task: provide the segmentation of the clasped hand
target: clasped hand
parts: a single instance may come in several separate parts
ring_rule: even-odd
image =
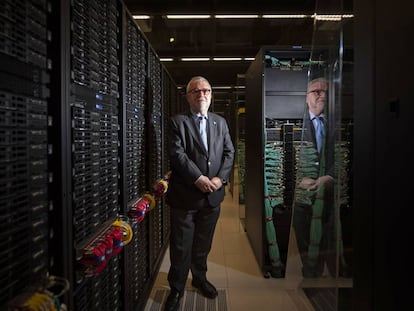
[[[221,188],[222,186],[222,182],[220,178],[218,177],[214,177],[210,180],[208,177],[203,175],[197,180],[195,184],[199,190],[200,189],[202,192],[206,193],[210,193],[215,191]]]
[[[327,175],[323,176],[318,177],[320,178],[314,179],[308,177],[304,177],[299,184],[299,188],[310,191],[317,190],[318,187],[323,184],[326,185],[327,185],[333,182],[333,178],[331,176]]]

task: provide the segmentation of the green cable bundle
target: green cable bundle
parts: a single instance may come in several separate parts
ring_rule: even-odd
[[[265,148],[264,188],[265,218],[266,235],[267,239],[269,256],[273,270],[270,272],[273,277],[283,277],[285,268],[280,257],[280,252],[277,240],[275,225],[273,221],[273,210],[274,208],[283,204],[283,192],[284,188],[283,183],[283,146],[282,142],[274,142],[270,143],[266,143]]]
[[[313,146],[310,142],[301,142],[303,143],[295,148],[296,162],[296,181],[299,182],[305,177],[316,179],[319,173],[318,170],[319,163],[317,150]],[[315,191],[310,191],[296,187],[295,192],[295,202],[300,204],[307,205],[312,205],[315,197]]]
[[[280,258],[280,254],[279,247],[277,242],[276,231],[273,222],[273,209],[270,201],[267,183],[265,176],[264,190],[265,212],[266,234],[267,238],[269,255],[272,267],[276,269],[272,271],[272,276],[277,277],[282,277],[284,270],[284,266]]]

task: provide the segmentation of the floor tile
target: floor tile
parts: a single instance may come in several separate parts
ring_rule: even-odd
[[[323,278],[314,280],[304,279],[301,274],[301,260],[296,246],[294,232],[291,232],[285,278],[266,278],[257,261],[243,226],[243,210],[238,207],[238,199],[232,196],[237,195],[237,188],[232,195],[228,190],[224,201],[214,237],[212,249],[209,256],[207,278],[226,295],[226,306],[220,308],[226,311],[253,311],[257,310],[264,311],[314,311],[312,304],[305,294],[303,288],[309,287],[318,288],[337,286],[352,287],[352,280],[344,279]],[[168,248],[165,255],[145,310],[156,310],[157,304],[161,303],[160,293],[169,290],[167,275],[170,264],[169,259],[169,253]],[[186,282],[186,291],[191,299],[195,289],[191,285],[191,272]],[[213,304],[207,308],[218,307],[217,303]],[[191,308],[186,308],[185,311],[191,311]],[[194,307],[194,311],[201,311]],[[155,297],[158,289],[158,298]],[[154,299],[159,301],[154,303]],[[151,308],[152,303],[155,307]]]

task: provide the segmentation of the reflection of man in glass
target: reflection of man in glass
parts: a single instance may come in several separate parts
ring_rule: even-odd
[[[303,265],[302,272],[304,277],[313,278],[321,276],[326,264],[331,275],[335,275],[336,268],[335,244],[336,240],[335,233],[333,202],[334,169],[332,144],[328,143],[328,132],[327,119],[324,111],[327,100],[328,83],[325,79],[320,78],[309,81],[306,99],[307,107],[304,118],[302,143],[299,154],[297,176],[297,188],[295,194],[295,203],[293,221],[297,242]]]
[[[308,83],[308,89],[306,98],[307,108],[307,114],[305,114],[304,125],[305,130],[304,133],[303,140],[314,143],[312,144],[318,151],[320,161],[322,151],[326,157],[328,149],[326,149],[325,142],[327,131],[326,117],[324,113],[325,105],[327,100],[328,82],[323,78],[317,78]],[[333,182],[333,162],[328,167],[325,162],[325,170],[322,175],[318,175],[317,179],[305,177],[300,181],[300,188],[307,190],[316,190],[320,184],[329,183]]]

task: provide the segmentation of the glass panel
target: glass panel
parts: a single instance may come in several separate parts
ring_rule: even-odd
[[[352,120],[352,39],[349,35],[353,18],[342,15],[344,11],[342,2],[319,1],[315,10],[313,40],[309,67],[305,109],[304,110],[301,142],[295,146],[297,163],[296,170],[296,182],[292,224],[302,265],[301,269],[303,280],[300,285],[312,303],[322,310],[343,310],[350,306],[352,287],[352,264],[351,215],[352,211],[351,198]]]

